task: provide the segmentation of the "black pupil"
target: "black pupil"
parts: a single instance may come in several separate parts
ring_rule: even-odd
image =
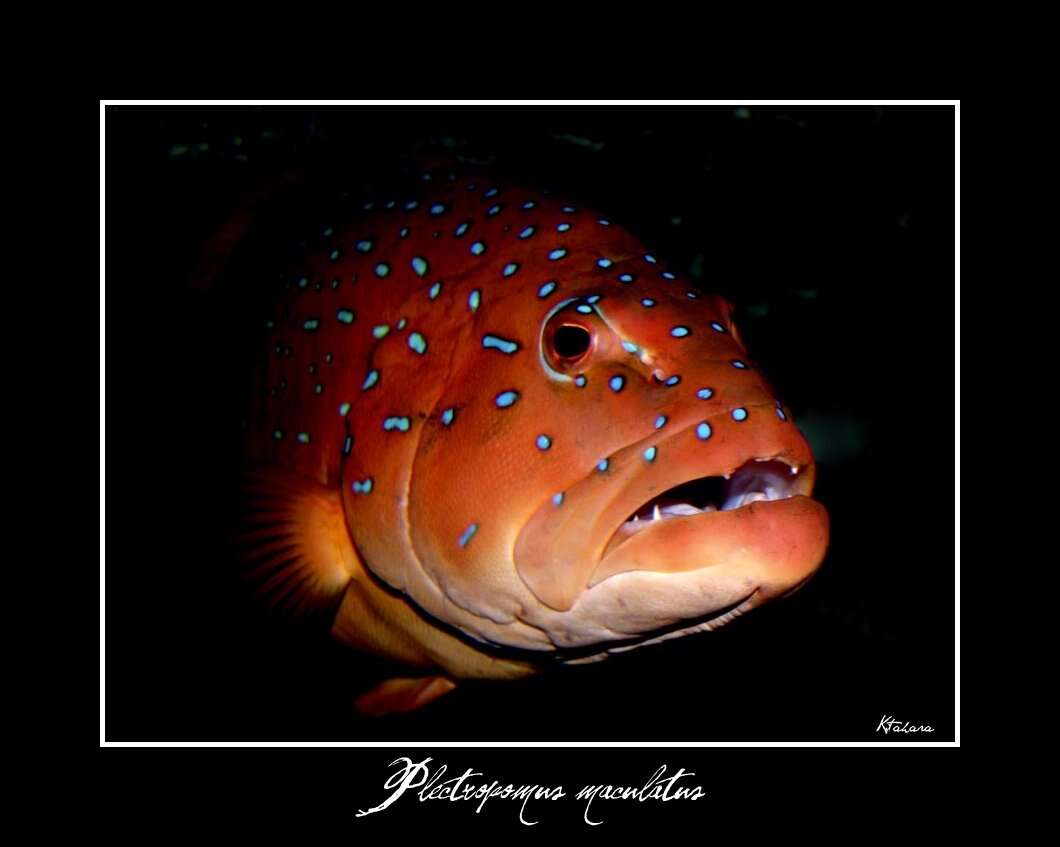
[[[573,358],[583,355],[589,348],[591,339],[589,331],[582,327],[571,325],[564,325],[558,328],[554,336],[554,346],[557,354],[564,358]]]

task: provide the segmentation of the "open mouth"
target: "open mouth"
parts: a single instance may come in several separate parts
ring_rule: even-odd
[[[702,477],[673,487],[652,498],[634,510],[617,530],[604,551],[605,556],[627,539],[657,522],[682,517],[736,510],[755,502],[783,500],[804,492],[798,468],[777,459],[753,459],[746,462],[730,475]]]

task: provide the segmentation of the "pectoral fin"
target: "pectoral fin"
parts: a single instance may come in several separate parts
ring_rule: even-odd
[[[391,714],[410,712],[422,707],[451,691],[455,688],[455,683],[446,677],[438,676],[415,678],[397,678],[386,680],[359,697],[355,702],[355,708],[362,714],[375,717]]]
[[[244,477],[242,521],[236,538],[247,576],[272,607],[300,613],[318,613],[334,617],[346,588],[357,569],[356,556],[345,523],[340,492],[305,477],[276,468],[269,467],[250,470]]]

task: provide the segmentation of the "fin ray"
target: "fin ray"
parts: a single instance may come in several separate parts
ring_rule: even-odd
[[[235,539],[245,578],[252,583],[270,607],[283,612],[298,614],[309,613],[334,614],[355,571],[356,560],[345,522],[340,492],[311,479],[274,467],[256,467],[245,472],[243,484],[244,503]]]

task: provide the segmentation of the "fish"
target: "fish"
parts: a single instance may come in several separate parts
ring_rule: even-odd
[[[824,559],[829,537],[829,514],[812,495],[817,467],[810,446],[744,346],[727,299],[700,290],[619,223],[546,192],[456,177],[421,187],[412,198],[381,198],[322,228],[278,275],[282,282],[265,312],[253,404],[246,432],[243,523],[239,539],[246,570],[272,606],[323,616],[333,638],[355,650],[381,655],[406,668],[359,696],[355,707],[370,716],[422,708],[467,679],[517,680],[557,664],[594,662],[627,650],[717,628],[806,584]]]

